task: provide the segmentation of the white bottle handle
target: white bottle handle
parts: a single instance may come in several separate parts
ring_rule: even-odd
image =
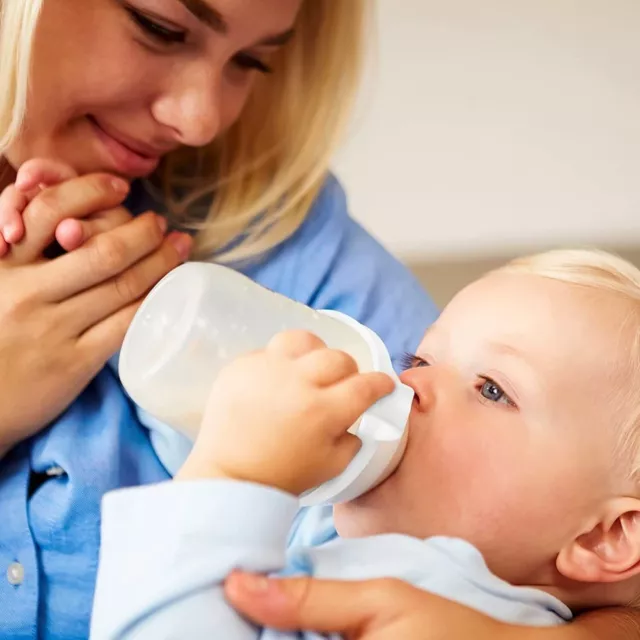
[[[366,492],[381,483],[392,473],[403,454],[406,443],[406,428],[399,440],[378,440],[372,435],[360,435],[356,433],[361,440],[362,445],[358,452],[345,471],[335,478],[307,492],[300,497],[301,506],[311,506],[321,504],[330,504],[350,501]],[[372,423],[378,420],[375,416],[366,416],[362,419]]]
[[[363,494],[387,478],[397,465],[403,455],[406,444],[407,420],[414,395],[413,390],[400,382],[392,367],[390,356],[379,336],[353,319],[339,312],[322,310],[320,313],[330,316],[346,324],[357,331],[366,340],[371,353],[374,371],[381,371],[391,376],[396,384],[396,389],[390,394],[373,405],[350,431],[362,440],[362,446],[354,458],[342,474],[302,495],[300,501],[303,506],[343,502],[349,501]]]

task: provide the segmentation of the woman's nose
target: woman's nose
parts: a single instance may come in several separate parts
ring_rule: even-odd
[[[152,110],[153,116],[158,123],[171,130],[177,142],[183,145],[193,147],[201,147],[210,143],[220,133],[221,119],[221,84],[209,70],[203,69],[183,76],[177,79],[176,83],[162,96],[157,99],[153,105]]]

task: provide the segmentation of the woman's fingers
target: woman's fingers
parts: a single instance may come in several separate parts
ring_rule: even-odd
[[[122,225],[132,219],[132,215],[123,207],[115,207],[117,208],[97,213],[85,219],[65,219],[58,226],[55,233],[55,237],[60,246],[67,252],[73,251],[93,237]],[[162,218],[158,223],[162,226],[165,225]]]
[[[411,587],[398,582],[387,580],[360,582],[314,580],[306,577],[280,580],[237,573],[231,575],[226,584],[225,591],[227,597],[236,609],[255,623],[283,630],[310,630],[326,633],[341,633],[350,638],[365,638],[368,630],[375,625],[380,625],[392,615],[396,615],[402,604],[402,598],[411,595]]]
[[[5,255],[8,249],[9,244],[17,242],[22,239],[24,232],[24,226],[22,217],[22,213],[27,204],[28,200],[26,196],[22,193],[14,185],[10,185],[4,189],[0,195],[0,236],[2,236],[4,244],[4,251],[0,252],[0,256]]]
[[[157,250],[144,258],[128,269],[109,280],[69,299],[60,306],[64,309],[64,322],[68,322],[75,332],[82,333],[101,322],[107,320],[113,314],[139,300],[165,275],[184,261],[184,253],[175,244],[181,234],[171,234]],[[96,332],[99,334],[109,329],[101,329]],[[117,321],[114,326],[119,326]]]
[[[40,289],[42,297],[48,302],[59,302],[105,282],[122,274],[139,261],[157,250],[164,241],[164,230],[155,214],[144,214],[112,230],[93,237],[77,250],[59,257],[42,267],[43,281]]]
[[[124,299],[129,295],[133,295],[146,286],[147,290],[155,285],[157,281],[186,258],[191,246],[191,239],[181,234],[174,233],[168,236],[161,250],[136,266],[137,272],[129,277],[132,284],[126,284],[126,273],[120,285],[112,282],[112,300]],[[78,343],[79,348],[89,354],[94,353],[101,354],[105,359],[110,357],[120,348],[126,332],[141,302],[140,297],[132,303],[127,305],[96,323],[83,333]],[[97,294],[96,299],[101,296]],[[125,294],[123,299],[123,290]]]
[[[90,328],[78,339],[77,347],[82,357],[93,360],[98,364],[106,362],[110,358],[120,349],[126,333],[142,301],[139,300],[128,305]]]
[[[67,252],[73,251],[81,246],[85,241],[85,234],[86,236],[85,225],[89,222],[81,220],[66,219],[59,224],[55,231],[55,239],[62,249]]]
[[[508,626],[456,602],[442,598],[399,580],[387,579],[357,581],[334,581],[313,579],[308,577],[281,579],[238,573],[233,573],[225,584],[225,594],[230,603],[242,614],[255,624],[290,631],[304,630],[322,633],[337,633],[347,640],[451,640],[461,638],[477,640],[496,640],[500,638],[529,638],[532,628]]]
[[[24,193],[29,193],[43,186],[52,186],[77,177],[77,172],[65,163],[50,159],[32,159],[22,164],[17,173],[15,184],[18,190]]]
[[[119,178],[104,174],[93,174],[73,179],[51,188],[47,189],[38,195],[27,206],[24,212],[25,238],[13,247],[9,261],[13,264],[28,264],[39,258],[45,249],[53,240],[59,223],[68,218],[86,218],[92,214],[120,206],[128,191],[128,184]]]

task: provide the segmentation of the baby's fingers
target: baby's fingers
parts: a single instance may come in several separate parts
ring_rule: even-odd
[[[16,178],[16,186],[18,190],[26,194],[32,193],[41,187],[52,186],[77,177],[77,173],[68,165],[62,162],[46,159],[32,159],[21,165]]]
[[[381,372],[368,372],[355,374],[325,391],[333,406],[338,409],[340,419],[335,421],[337,429],[341,429],[344,424],[352,424],[374,404],[394,390],[395,384],[391,377]]]
[[[7,244],[17,243],[23,238],[25,230],[22,218],[22,213],[27,205],[28,201],[26,195],[22,193],[13,185],[9,185],[0,196],[0,233],[3,237],[4,246],[4,251],[0,255],[4,255],[8,248]]]

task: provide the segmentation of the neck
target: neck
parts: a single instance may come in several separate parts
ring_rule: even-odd
[[[630,580],[623,581],[616,583],[585,583],[568,580],[559,574],[552,580],[552,584],[542,585],[528,585],[543,591],[555,597],[566,605],[576,614],[593,609],[616,606],[626,606],[636,599],[639,591],[637,582]]]

